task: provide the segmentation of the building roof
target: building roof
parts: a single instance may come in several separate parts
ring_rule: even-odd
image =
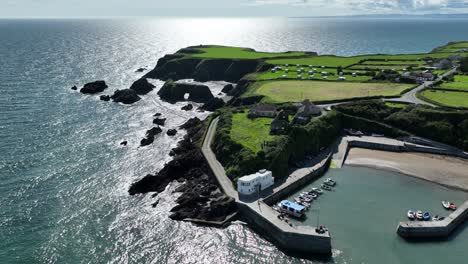
[[[320,109],[307,99],[302,102],[302,106],[298,109],[297,113],[301,115],[316,114],[314,113],[320,112]]]
[[[281,205],[283,205],[287,207],[291,208],[297,211],[300,211],[305,209],[305,207],[294,202],[289,201],[287,200],[283,200],[282,202],[281,200]]]
[[[258,177],[266,176],[271,173],[270,171],[266,170],[262,169],[264,170],[260,170],[260,171],[253,174],[247,175],[242,177],[238,179],[238,181],[247,182],[249,182],[257,178]]]

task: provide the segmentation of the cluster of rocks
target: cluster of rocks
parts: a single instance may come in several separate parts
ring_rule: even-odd
[[[162,129],[158,126],[150,129],[146,132],[146,136],[145,138],[141,140],[140,144],[141,146],[145,146],[149,145],[153,143],[156,135],[160,134],[162,131]]]
[[[196,117],[189,120],[179,128],[187,129],[187,133],[184,137],[172,151],[174,158],[168,163],[156,174],[149,174],[131,185],[129,191],[130,196],[140,193],[157,192],[162,192],[170,182],[176,180],[180,182],[185,182],[176,191],[183,193],[177,200],[178,205],[171,210],[171,218],[176,220],[193,219],[208,221],[223,221],[228,216],[237,211],[235,201],[223,194],[216,185],[212,177],[210,177],[210,170],[199,148],[195,142],[202,140],[203,134],[203,126],[201,121]]]

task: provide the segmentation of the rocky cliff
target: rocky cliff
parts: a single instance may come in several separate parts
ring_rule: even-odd
[[[168,80],[158,92],[158,95],[160,95],[161,99],[171,103],[175,103],[181,101],[186,101],[185,97],[184,99],[185,94],[189,94],[188,100],[191,101],[201,103],[206,103],[210,101],[214,98],[208,86],[204,85],[187,83],[178,83]]]

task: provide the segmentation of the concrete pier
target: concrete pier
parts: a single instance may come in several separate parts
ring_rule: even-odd
[[[468,201],[467,201],[442,221],[416,221],[400,222],[397,228],[397,233],[401,236],[407,238],[447,238],[453,231],[456,228],[465,221],[468,217]]]
[[[218,118],[215,118],[211,123],[204,140],[202,148],[202,152],[214,174],[221,188],[225,194],[235,199],[239,209],[240,216],[264,237],[268,239],[279,248],[291,254],[303,255],[322,254],[327,255],[331,254],[331,238],[329,232],[319,233],[315,232],[315,227],[305,226],[296,226],[279,219],[279,213],[272,209],[265,201],[265,199],[270,203],[274,202],[277,198],[282,196],[308,179],[312,178],[325,170],[324,168],[329,165],[330,156],[326,156],[323,161],[310,168],[298,171],[283,182],[277,183],[274,187],[261,192],[259,200],[254,197],[239,197],[238,192],[234,189],[232,181],[228,178],[223,167],[216,158],[210,146],[217,126]]]

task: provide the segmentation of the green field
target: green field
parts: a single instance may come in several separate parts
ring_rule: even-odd
[[[286,79],[297,79],[298,73],[294,71],[286,73],[283,71],[273,73],[271,72],[266,72],[259,74],[256,78],[256,80],[268,80],[283,79],[282,75],[286,74]],[[352,81],[357,82],[364,82],[368,81],[373,77],[369,76],[359,76],[353,77],[353,76],[349,74],[345,74],[342,76],[346,77],[346,80],[342,82],[348,82]],[[337,80],[338,76],[335,69],[332,71],[323,70],[330,73],[334,73],[334,75],[332,76],[328,76],[329,81],[333,81]],[[314,76],[312,80],[322,80],[323,77],[320,74],[321,69],[320,68],[319,72],[313,74],[313,77]],[[306,80],[309,80],[309,74],[307,73],[301,73],[302,78]]]
[[[237,58],[242,59],[251,59],[270,58],[281,57],[298,56],[302,56],[306,54],[303,52],[276,53],[258,52],[246,48],[232,47],[200,47],[202,48],[195,48],[204,52],[191,55],[194,57],[209,58],[224,58],[233,59]]]
[[[373,70],[392,69],[397,70],[395,71],[406,69],[404,68],[408,68],[408,65],[364,65],[360,64],[358,65],[354,65],[350,68],[347,69],[350,70],[367,70],[365,69]],[[413,68],[415,68],[414,66]]]
[[[401,109],[404,108],[410,104],[395,102],[385,102],[385,105],[390,107],[395,108]]]
[[[454,82],[464,82],[468,83],[468,75],[454,75]]]
[[[383,61],[388,60],[395,60],[393,61],[403,60],[420,61],[424,58],[445,58],[454,54],[450,53],[429,53],[427,54],[410,54],[388,55],[365,55],[350,57],[342,57],[329,55],[317,56],[311,56],[300,58],[293,58],[271,59],[267,60],[267,63],[278,65],[282,65],[287,64],[294,65],[298,64],[303,65],[324,66],[329,67],[336,67],[338,66],[347,67],[351,65],[356,64],[363,60],[376,59]],[[408,62],[404,63],[407,64]]]
[[[454,107],[463,107],[468,108],[468,93],[466,92],[459,92],[439,90],[425,90],[421,92],[422,96],[443,105]]]
[[[415,66],[420,65],[424,65],[426,62],[422,60],[412,60],[408,61],[400,60],[381,60],[377,61],[366,61],[360,64],[371,65],[413,65]]]
[[[458,42],[460,43],[456,43],[448,44],[444,46],[440,47],[435,50],[435,52],[459,52],[459,50],[464,48],[468,48],[468,42]]]
[[[261,95],[265,96],[264,101],[276,103],[289,102],[298,102],[307,99],[314,101],[323,101],[345,99],[357,97],[382,96],[397,96],[406,89],[413,87],[413,85],[407,84],[385,83],[368,83],[346,82],[336,82],[287,80],[288,81],[268,81],[258,82],[250,87],[244,96],[257,95]]]
[[[440,85],[441,88],[452,89],[466,91],[468,91],[468,83],[458,82],[445,82]]]
[[[265,141],[269,141],[273,140],[277,136],[270,135],[270,125],[273,119],[269,118],[259,118],[251,119],[247,118],[247,113],[237,113],[233,115],[232,122],[232,127],[230,133],[231,138],[236,142],[242,145],[256,153],[261,150],[262,143]]]

